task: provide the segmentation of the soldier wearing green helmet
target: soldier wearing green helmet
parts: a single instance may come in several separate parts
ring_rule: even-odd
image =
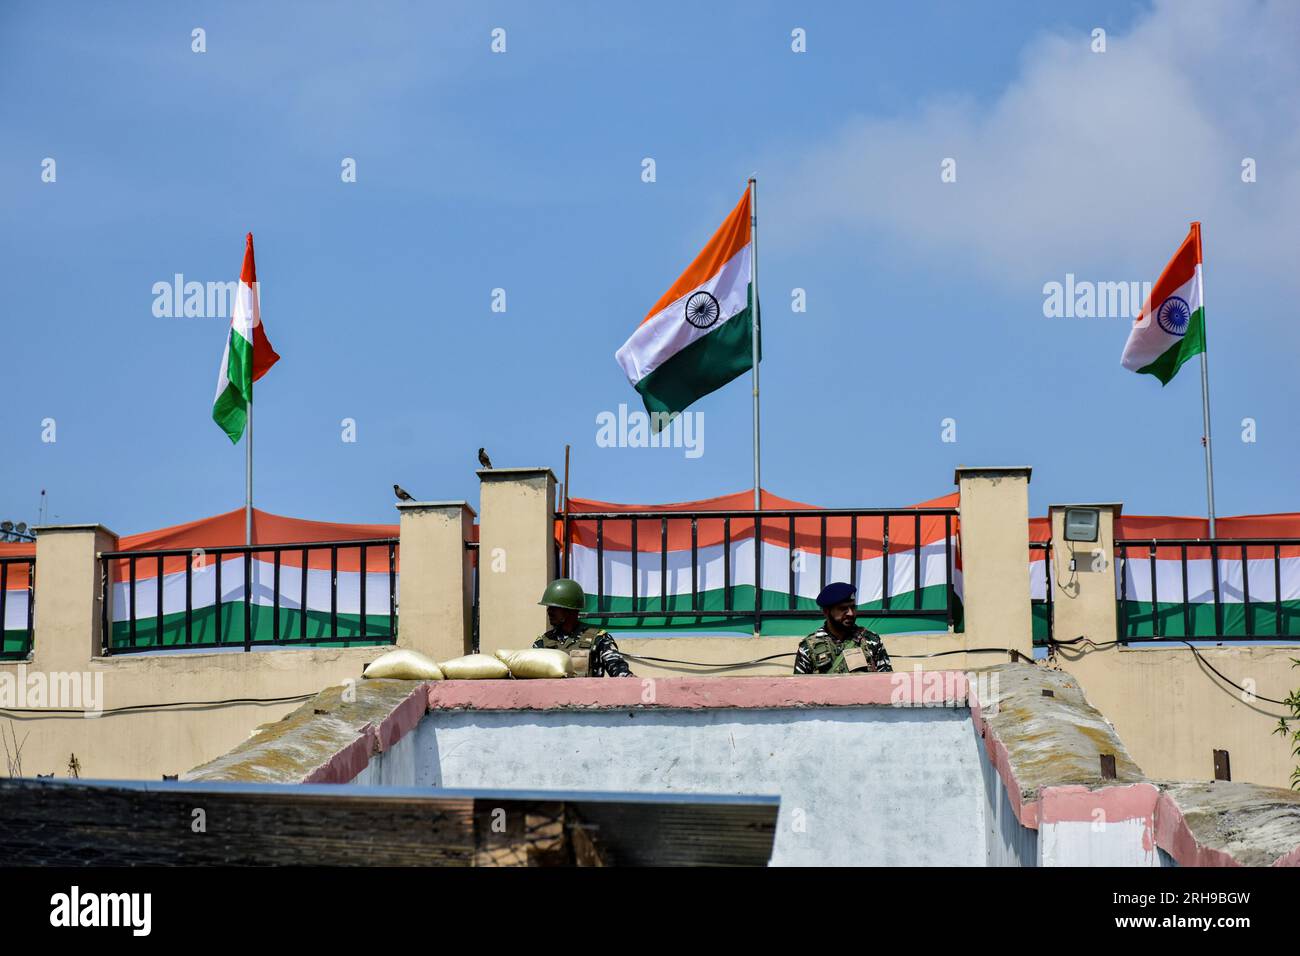
[[[575,677],[634,677],[611,635],[605,630],[583,625],[578,617],[585,606],[585,594],[579,582],[566,578],[558,578],[548,584],[538,604],[547,607],[547,617],[550,628],[533,643],[535,648],[559,649],[568,653],[573,661]]]

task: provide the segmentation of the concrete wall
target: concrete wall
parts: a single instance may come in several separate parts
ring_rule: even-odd
[[[990,759],[986,749],[975,739],[979,760],[979,767],[984,790],[984,817],[986,840],[985,846],[987,866],[1033,867],[1038,865],[1039,846],[1037,830],[1022,825],[1008,794],[1005,782]],[[978,737],[972,722],[972,739]]]
[[[1031,470],[1027,467],[958,467],[954,476],[960,491],[960,532],[965,642],[967,648],[1010,648],[1027,657],[1032,657],[1032,625],[1028,563],[1028,486]],[[979,663],[984,666],[1001,662],[990,653]]]
[[[1146,649],[1114,646],[1080,651],[1064,650],[1057,656],[1060,666],[1078,679],[1092,704],[1107,715],[1137,761],[1153,779],[1214,780],[1213,749],[1228,749],[1233,780],[1275,787],[1289,787],[1291,771],[1297,765],[1286,739],[1271,732],[1287,708],[1258,700],[1247,702],[1241,692],[1223,683],[1182,644]],[[1255,686],[1257,694],[1281,700],[1300,683],[1300,670],[1291,668],[1291,659],[1300,656],[1300,647],[1254,646],[1199,647],[1201,655],[1210,665],[1239,685]]]
[[[1271,732],[1287,708],[1259,700],[1249,700],[1213,673],[1210,667],[1259,696],[1282,700],[1300,683],[1300,669],[1292,668],[1292,659],[1300,656],[1300,645],[1225,645],[1197,647],[1204,663],[1182,642],[1143,647],[1114,645],[1118,633],[1113,531],[1120,504],[1053,504],[1050,509],[1058,586],[1054,592],[1054,637],[1059,641],[1087,640],[1061,648],[1054,661],[1078,679],[1091,701],[1113,724],[1137,762],[1157,779],[1213,780],[1213,750],[1228,750],[1233,780],[1287,788],[1296,763],[1286,739]],[[1099,542],[1072,545],[1080,564],[1091,564],[1093,548],[1101,552],[1103,570],[1070,572],[1071,543],[1064,541],[1063,517],[1066,507],[1095,507],[1101,510]]]
[[[389,749],[372,755],[365,769],[352,780],[354,784],[369,786],[398,787],[428,787],[434,785],[431,769],[426,761],[422,761],[418,734],[409,732]]]
[[[612,711],[591,714],[514,712],[431,714],[416,728],[416,783],[434,786],[659,793],[780,795],[781,801],[773,865],[983,865],[985,858],[981,787],[966,709],[837,708],[800,710]]]
[[[399,634],[402,645],[418,650],[437,660],[447,660],[470,652],[473,603],[472,555],[465,545],[472,537],[474,512],[466,501],[445,502],[406,502],[399,504],[403,592],[399,620]]]
[[[17,739],[23,775],[71,776],[70,763],[75,759],[79,777],[107,779],[158,779],[212,759],[243,742],[257,725],[280,718],[328,685],[359,678],[364,665],[386,651],[386,647],[278,649],[266,651],[162,652],[101,657],[98,553],[117,548],[117,536],[98,525],[44,527],[38,536],[35,616],[37,631],[32,658],[26,662],[0,661],[0,679],[14,692],[20,684],[70,679],[93,696],[101,716],[83,716],[85,696],[74,714],[54,713],[54,699],[24,708],[22,698],[0,701],[11,760]],[[413,532],[404,542],[400,646],[413,645],[444,657],[460,652],[468,633],[468,605],[447,606],[463,589],[463,503],[456,503],[456,518],[449,533],[436,533],[437,514],[403,515],[403,530]],[[429,618],[422,618],[418,596],[422,577],[433,589],[453,581],[444,598],[423,602]],[[263,701],[259,703],[223,703],[232,700]],[[412,621],[405,619],[412,604]]]
[[[526,646],[546,629],[546,612],[537,604],[547,584],[557,575],[554,539],[555,476],[547,468],[480,469],[480,519],[479,580],[480,608],[479,624],[481,652],[490,654],[499,649]]]
[[[234,750],[186,773],[185,780],[515,791],[774,796],[779,800],[774,862],[835,863],[859,862],[1069,866],[1300,866],[1300,793],[1245,784],[1152,782],[1067,673],[1016,663],[976,674],[886,675],[728,679],[411,681],[367,680],[353,688],[329,687],[281,721],[263,726]]]

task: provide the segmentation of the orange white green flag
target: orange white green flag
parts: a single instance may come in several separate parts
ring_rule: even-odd
[[[244,430],[252,397],[252,383],[261,378],[280,357],[270,345],[261,319],[254,253],[253,236],[251,232],[247,234],[245,253],[240,280],[233,304],[231,324],[220,366],[212,416],[234,444],[238,442]]]
[[[1192,222],[1187,236],[1158,279],[1131,332],[1121,360],[1122,367],[1139,373],[1150,374],[1167,384],[1183,364],[1206,349],[1200,222]]]
[[[741,199],[696,258],[661,297],[614,356],[657,425],[753,367],[753,283],[751,249],[751,188],[747,188]]]

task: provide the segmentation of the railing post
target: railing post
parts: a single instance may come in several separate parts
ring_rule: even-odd
[[[1032,659],[1032,618],[1029,574],[1028,491],[1031,469],[1026,466],[1007,467],[957,467],[954,477],[960,492],[959,521],[962,593],[966,650],[981,648],[1007,649]],[[971,666],[988,666],[1003,662],[997,654],[967,655]]]
[[[101,655],[103,639],[102,621],[105,616],[112,627],[111,591],[104,597],[109,603],[107,608],[101,605],[101,579],[98,553],[117,550],[118,538],[114,533],[98,524],[43,526],[37,529],[37,557],[34,619],[37,631],[33,655],[35,665],[39,670],[78,672],[85,670],[90,659]]]
[[[547,583],[556,576],[554,529],[555,476],[547,467],[530,468],[480,469],[477,473],[480,479],[480,652],[490,654],[499,649],[526,647],[546,628],[546,614],[537,603]]]
[[[1097,644],[1108,644],[1119,637],[1116,555],[1114,544],[1115,521],[1122,512],[1122,502],[1055,504],[1048,506],[1052,537],[1053,583],[1053,635],[1057,640],[1068,641],[1083,637]],[[1086,508],[1099,510],[1097,542],[1069,542],[1064,539],[1065,512],[1070,508]],[[1073,555],[1075,570],[1071,572],[1070,561]],[[1081,653],[1087,650],[1087,646],[1075,648]]]
[[[397,505],[400,515],[400,589],[398,646],[418,650],[441,662],[470,652],[473,597],[471,555],[465,544],[472,536],[474,511],[466,501],[404,502]]]

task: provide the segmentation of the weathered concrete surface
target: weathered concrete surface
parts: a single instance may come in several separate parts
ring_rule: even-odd
[[[996,775],[999,786],[986,786],[990,862],[1053,866],[1155,866],[1159,862],[1152,830],[1157,791],[1146,780],[1105,718],[1091,706],[1070,674],[1028,664],[1006,664],[973,673],[972,718],[987,758],[983,772]],[[1102,777],[1102,755],[1115,757],[1115,778]],[[1038,831],[1035,839],[1022,831]]]
[[[1183,865],[1240,865],[1245,866],[1300,865],[1300,793],[1250,784],[1221,782],[1164,782],[1159,785],[1163,791],[1157,809],[1157,835],[1161,846]]]
[[[379,679],[358,681],[352,685],[333,685],[280,720],[259,726],[248,739],[233,750],[182,775],[181,780],[208,781],[243,781],[269,783],[313,783],[351,779],[367,767],[372,754],[389,750],[414,727],[425,712],[428,696],[428,682]],[[355,701],[343,700],[347,688],[354,688]]]
[[[996,687],[994,698],[972,707],[978,723],[995,734],[1024,799],[1031,799],[1047,786],[1079,786],[1095,788],[1145,782],[1144,776],[1105,717],[1089,704],[1076,680],[1066,673],[1028,664],[1006,664],[977,672],[998,678],[985,686]],[[1104,753],[1115,756],[1116,776],[1112,781],[1102,777],[1100,758]]]

